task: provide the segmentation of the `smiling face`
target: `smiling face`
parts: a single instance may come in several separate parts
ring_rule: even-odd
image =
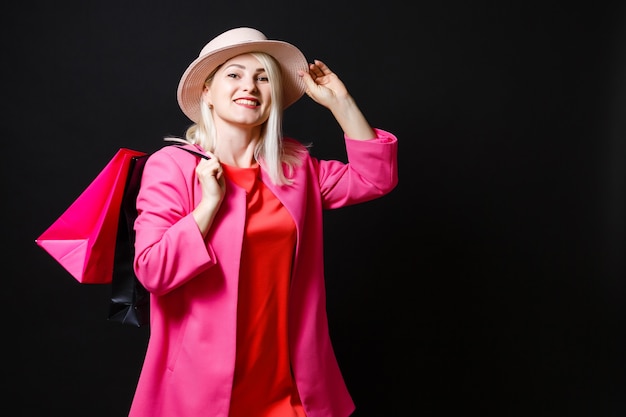
[[[243,54],[226,61],[215,73],[209,85],[204,88],[202,99],[212,110],[215,123],[223,122],[240,126],[253,127],[260,126],[268,119],[271,101],[271,87],[267,73],[260,62],[252,54]]]

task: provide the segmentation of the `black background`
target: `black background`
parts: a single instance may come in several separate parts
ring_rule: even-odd
[[[405,3],[400,1],[320,2],[107,1],[18,3],[2,6],[2,111],[4,134],[2,181],[5,232],[3,285],[5,337],[4,403],[14,416],[126,416],[142,361],[148,331],[106,321],[109,287],[80,284],[33,242],[80,193],[121,146],[147,151],[161,147],[164,135],[182,135],[189,122],[178,108],[175,92],[181,74],[210,38],[235,26],[251,26],[298,46],[309,60],[322,59],[344,80],[372,125],[395,132],[399,139],[399,185],[392,193],[376,201],[326,213],[328,313],[337,357],[357,406],[354,416],[626,416],[626,310],[625,265],[626,9],[619,3],[455,1]],[[315,157],[344,158],[341,132],[329,113],[306,97],[287,110],[285,133],[313,144]]]

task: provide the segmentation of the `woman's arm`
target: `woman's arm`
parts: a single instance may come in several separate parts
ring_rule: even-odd
[[[358,140],[367,140],[375,138],[376,134],[370,125],[343,83],[335,73],[330,70],[328,66],[319,60],[315,60],[309,67],[309,72],[300,71],[299,74],[303,79],[307,88],[306,94],[319,104],[329,109],[339,124],[346,136]]]

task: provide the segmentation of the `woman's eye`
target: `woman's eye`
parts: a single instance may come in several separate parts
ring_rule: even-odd
[[[268,82],[269,80],[270,79],[266,76],[259,76],[257,79],[258,81],[263,82]]]
[[[231,73],[226,76],[232,78],[237,78],[238,76],[238,75],[234,73]]]

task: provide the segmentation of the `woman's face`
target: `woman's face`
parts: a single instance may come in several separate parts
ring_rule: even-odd
[[[215,73],[209,86],[205,87],[203,94],[203,100],[213,110],[213,117],[216,122],[220,119],[230,124],[252,127],[261,125],[269,118],[271,99],[271,86],[266,72],[260,62],[253,56],[249,54],[243,54],[226,61]]]

